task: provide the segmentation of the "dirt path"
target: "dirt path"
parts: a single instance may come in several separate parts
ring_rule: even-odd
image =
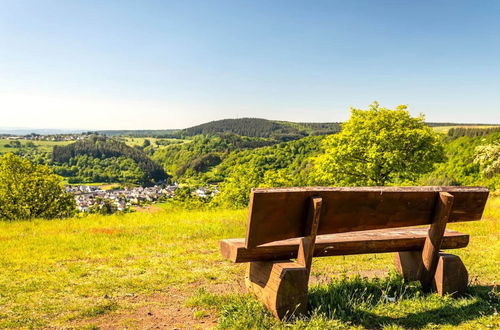
[[[122,301],[121,305],[126,305],[131,307],[121,308],[115,312],[100,316],[79,321],[75,327],[94,326],[100,329],[211,329],[217,326],[217,319],[216,315],[204,315],[199,318],[195,317],[195,313],[196,309],[187,307],[185,304],[187,299],[201,286],[197,285],[190,285],[190,288],[185,288],[181,289],[171,288],[166,292],[145,296],[135,296]],[[214,285],[209,288],[212,292],[219,294],[231,292],[244,292],[243,283],[233,285]]]
[[[120,305],[125,306],[114,312],[96,317],[78,321],[74,326],[76,327],[93,326],[103,329],[211,329],[217,326],[217,317],[215,314],[209,315],[204,315],[200,318],[195,317],[196,308],[192,308],[186,307],[186,300],[191,297],[198,288],[203,286],[212,292],[218,294],[223,294],[233,292],[245,293],[243,279],[237,283],[227,284],[219,284],[208,286],[201,284],[192,284],[187,288],[169,288],[167,292],[164,292],[146,296],[138,296],[122,299]],[[310,285],[325,283],[330,280],[331,276],[311,276]],[[384,271],[374,271],[360,274],[360,275],[370,277],[383,275]]]
[[[209,329],[216,326],[216,319],[215,315],[207,315],[201,318],[195,318],[194,314],[195,310],[185,306],[185,300],[188,298],[185,293],[175,290],[165,293],[160,293],[148,296],[139,296],[130,298],[126,303],[131,308],[122,308],[115,312],[78,322],[75,326],[95,326],[101,329]]]

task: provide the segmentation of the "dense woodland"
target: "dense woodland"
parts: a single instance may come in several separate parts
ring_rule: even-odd
[[[55,146],[52,153],[52,160],[56,173],[69,178],[71,182],[129,182],[146,185],[150,185],[167,179],[167,175],[162,167],[149,158],[143,150],[131,147],[120,141],[102,136],[94,135],[87,138],[65,146]]]
[[[271,138],[280,141],[286,141],[298,139],[310,135],[320,135],[337,133],[340,129],[340,123],[296,123],[281,121],[277,121],[255,118],[243,118],[239,119],[227,119],[209,122],[196,126],[185,129],[181,132],[187,136],[204,135],[210,135],[224,133],[230,133],[243,136],[254,137]]]

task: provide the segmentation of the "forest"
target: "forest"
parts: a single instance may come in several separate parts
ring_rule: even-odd
[[[85,139],[63,146],[55,146],[52,152],[52,162],[56,173],[68,178],[71,183],[82,182],[130,182],[144,185],[148,185],[167,180],[167,175],[163,168],[148,157],[142,149],[131,147],[120,141],[103,136],[93,135]]]

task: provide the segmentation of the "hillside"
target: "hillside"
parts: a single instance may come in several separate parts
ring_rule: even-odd
[[[226,119],[210,122],[184,129],[180,133],[189,136],[193,136],[202,134],[206,135],[210,135],[228,133],[236,134],[244,136],[253,137],[272,138],[281,141],[293,140],[310,135],[333,134],[340,130],[340,123],[298,123],[282,121],[276,121],[258,118],[241,118],[239,119]]]
[[[55,171],[64,177],[68,177],[70,182],[115,182],[134,183],[148,185],[167,179],[167,175],[161,166],[153,161],[140,149],[131,147],[120,141],[102,136],[94,135],[88,138],[63,146],[55,146],[52,153],[52,160],[55,165]]]

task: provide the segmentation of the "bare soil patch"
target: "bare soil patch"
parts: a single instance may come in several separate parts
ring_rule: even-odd
[[[78,321],[74,326],[96,326],[102,329],[209,329],[214,328],[217,324],[217,316],[214,314],[206,314],[201,317],[196,317],[194,308],[186,307],[186,300],[192,296],[201,285],[192,284],[187,288],[180,289],[170,288],[165,292],[144,296],[136,296],[121,300],[120,305],[131,306],[128,308],[120,308],[118,311],[96,317]],[[209,290],[221,294],[243,290],[243,283],[235,285],[220,284],[211,286],[206,286]]]
[[[148,213],[152,214],[162,210],[161,208],[155,205],[146,205],[144,206],[138,206],[134,207],[134,210],[137,212],[144,213]]]

